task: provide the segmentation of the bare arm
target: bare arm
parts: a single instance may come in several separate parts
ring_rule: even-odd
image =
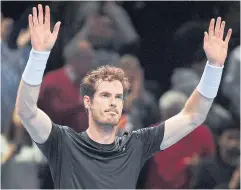
[[[16,103],[16,110],[21,120],[21,121],[33,140],[38,143],[42,143],[46,141],[51,131],[52,124],[50,118],[41,110],[37,108],[37,102],[39,94],[40,89],[40,85],[34,86],[32,86],[26,83],[22,80],[21,80],[18,92]]]
[[[193,93],[187,101],[185,106],[183,110],[180,113],[173,117],[165,121],[165,129],[164,138],[161,146],[161,150],[167,148],[178,141],[191,132],[197,127],[202,124],[205,120],[214,99],[210,99],[203,96],[196,90],[195,89]]]
[[[43,23],[43,14],[42,5],[38,5],[39,13],[37,17],[37,9],[33,7],[33,15],[29,15],[29,24],[31,39],[31,41],[33,48],[30,53],[29,59],[26,67],[23,74],[18,91],[16,103],[16,111],[21,121],[33,140],[38,143],[44,143],[47,139],[51,131],[52,126],[50,118],[41,110],[37,108],[37,103],[41,84],[43,75],[51,49],[56,41],[60,25],[60,22],[55,25],[53,33],[50,32],[50,10],[48,6],[46,6],[45,11],[45,23]]]
[[[204,122],[215,98],[220,84],[223,67],[227,55],[228,43],[231,36],[231,30],[229,30],[227,36],[223,42],[223,36],[225,23],[223,20],[222,24],[220,16],[217,20],[215,30],[214,27],[215,19],[211,20],[209,28],[209,35],[205,31],[204,44],[204,48],[208,61],[204,71],[203,75],[199,84],[187,101],[183,109],[180,113],[173,117],[165,121],[165,129],[164,138],[162,143],[160,147],[162,150],[174,144],[192,131]]]

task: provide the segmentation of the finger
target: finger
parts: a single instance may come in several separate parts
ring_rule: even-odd
[[[208,30],[209,37],[212,37],[214,34],[214,27],[215,19],[211,19],[209,27],[209,32]]]
[[[218,37],[220,36],[220,27],[221,21],[221,17],[218,17],[216,22],[215,31],[215,36]]]
[[[225,21],[222,21],[220,30],[220,34],[219,38],[223,40],[223,37],[225,25]]]
[[[232,31],[232,29],[229,29],[226,36],[225,41],[226,44],[228,44],[231,37]]]
[[[60,27],[61,22],[57,22],[54,27],[52,34],[55,40],[56,39],[57,39],[58,34]]]
[[[208,34],[205,30],[204,35],[204,42],[208,41]]]
[[[45,9],[45,23],[44,24],[46,29],[49,30],[50,30],[50,10],[49,6],[46,6]]]
[[[43,9],[41,4],[39,4],[38,7],[38,18],[39,24],[43,24]]]
[[[33,9],[33,24],[36,25],[38,24],[37,14],[37,10],[35,6]]]
[[[28,18],[29,22],[29,26],[30,30],[31,31],[33,27],[33,18],[31,14],[29,14]]]
[[[208,43],[209,37],[207,32],[205,30],[204,34],[203,47],[204,49],[205,47]]]

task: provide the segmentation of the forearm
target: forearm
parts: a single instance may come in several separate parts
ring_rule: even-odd
[[[196,125],[200,125],[204,122],[211,107],[213,102],[214,98],[210,98],[204,97],[196,88],[194,91],[187,101],[184,108],[181,113],[181,114],[186,115],[188,115],[191,121]]]
[[[216,95],[220,84],[222,72],[222,68],[213,66],[207,65],[205,69],[202,77],[199,84],[187,101],[183,109],[180,113],[173,117],[165,121],[165,132],[163,142],[161,145],[161,149],[164,149],[174,144],[181,139],[191,132],[197,127],[201,125],[204,122],[211,107],[214,99]]]
[[[201,79],[197,87],[187,101],[182,112],[186,115],[190,115],[192,120],[197,124],[199,125],[203,122],[204,122],[213,102],[213,101],[217,94],[221,80],[222,73],[223,69],[223,67],[213,65],[208,62],[207,62]]]
[[[41,60],[41,57],[37,55],[36,56],[31,54],[23,75],[22,79],[19,86],[16,103],[16,111],[23,125],[29,133],[33,140],[39,143],[43,143],[48,137],[50,133],[51,129],[51,121],[47,115],[37,107],[37,103],[40,90],[40,85],[45,67],[44,65],[47,61],[47,57]],[[35,68],[39,63],[40,67]]]

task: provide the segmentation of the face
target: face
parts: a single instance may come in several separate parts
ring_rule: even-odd
[[[219,140],[220,153],[223,159],[224,160],[229,164],[234,166],[238,164],[239,164],[240,154],[240,135],[239,130],[235,129],[231,129],[226,131],[224,131]]]
[[[122,66],[122,68],[124,71],[126,76],[129,80],[131,84],[132,84],[135,77],[137,77],[138,74],[140,74],[141,70],[139,66],[134,60],[130,60],[128,63],[128,65],[126,65]]]
[[[108,82],[110,81],[102,81],[98,83],[97,84],[96,91],[93,98],[90,102],[90,106],[89,113],[92,117],[92,118],[98,125],[115,127],[113,126],[115,126],[119,123],[122,112],[123,106],[123,87],[120,81],[115,80],[115,81]]]
[[[89,26],[89,30],[88,39],[93,43],[91,44],[101,45],[105,45],[111,43],[112,40],[115,32],[111,21],[108,17],[104,16],[97,15],[93,15],[90,20]]]
[[[80,53],[73,56],[71,62],[70,62],[75,72],[78,76],[82,76],[84,75],[92,68],[93,64],[93,58],[94,56],[92,51],[90,50],[83,53]]]

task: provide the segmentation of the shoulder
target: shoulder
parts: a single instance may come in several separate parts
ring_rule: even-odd
[[[66,136],[67,138],[74,139],[79,139],[80,137],[80,133],[78,133],[68,126],[60,126],[63,131],[63,132]]]
[[[119,145],[121,145],[121,146],[126,144],[129,143],[136,143],[134,142],[140,138],[140,137],[138,133],[138,131],[131,131],[127,132],[123,132],[125,133],[121,136],[116,138],[118,138]]]
[[[210,129],[205,125],[204,124],[200,125],[200,126],[196,128],[197,129],[193,131],[194,133],[195,134],[199,136],[205,137],[209,137],[212,136],[212,133]]]
[[[63,76],[64,72],[64,68],[61,68],[56,70],[48,72],[44,77],[43,79],[43,83],[46,83],[53,84],[60,81],[58,80],[61,79]]]
[[[143,138],[143,137],[145,138],[151,136],[149,137],[153,138],[157,136],[160,137],[161,134],[164,134],[165,125],[165,121],[163,121],[158,123],[145,128],[139,129],[137,130],[132,132],[131,134],[137,138]]]

